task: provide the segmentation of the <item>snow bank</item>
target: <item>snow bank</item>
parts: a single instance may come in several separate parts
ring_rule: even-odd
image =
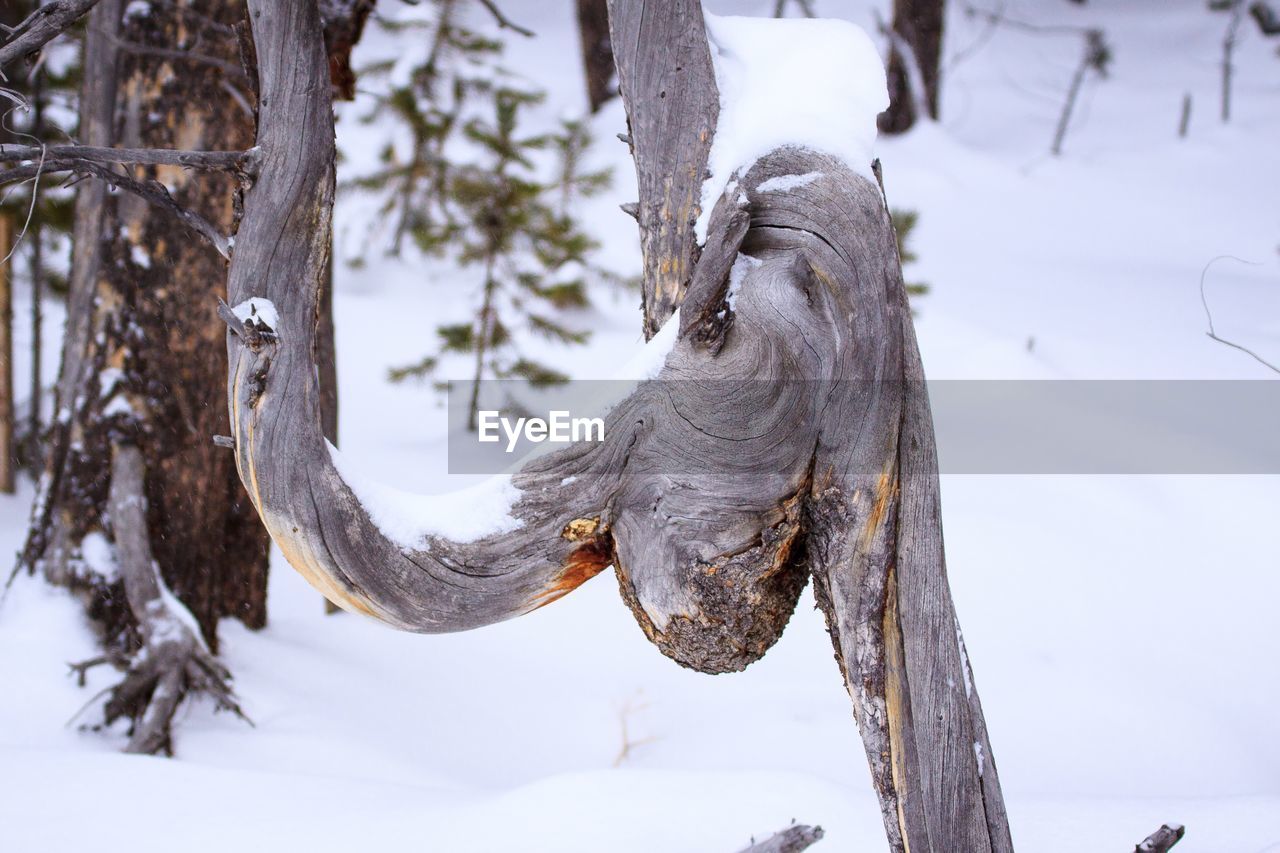
[[[521,494],[508,475],[497,475],[470,487],[439,495],[422,495],[406,492],[384,484],[369,476],[331,444],[326,442],[334,465],[343,480],[357,497],[381,532],[402,548],[420,548],[428,536],[444,537],[457,542],[473,542],[488,536],[512,531],[521,525],[510,512]]]
[[[709,159],[710,178],[703,184],[702,209],[697,225],[698,240],[704,240],[711,209],[737,168],[749,166],[772,150],[785,145],[803,146],[839,157],[855,171],[870,176],[877,115],[889,106],[883,63],[869,36],[857,25],[843,20],[724,17],[706,14],[707,32],[720,95],[720,113]]]

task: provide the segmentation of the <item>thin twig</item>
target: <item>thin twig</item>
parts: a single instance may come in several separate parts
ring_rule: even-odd
[[[489,11],[501,29],[509,29],[522,35],[528,37],[532,37],[536,34],[528,29],[516,24],[507,18],[493,0],[480,0],[481,4]]]
[[[1037,34],[1050,35],[1084,35],[1090,28],[1085,26],[1065,25],[1049,25],[1035,24],[1008,17],[1004,12],[1002,6],[1000,12],[993,12],[976,6],[970,3],[965,6],[964,12],[967,16],[985,20],[994,26],[1006,26],[1010,28]]]
[[[133,193],[152,204],[173,214],[190,229],[204,238],[226,259],[230,259],[231,239],[206,219],[193,211],[177,203],[162,184],[156,181],[141,181],[114,171],[100,163],[85,159],[54,159],[50,158],[37,165],[20,166],[0,172],[0,183],[24,180],[34,175],[38,177],[41,172],[69,172],[96,177],[120,189]]]
[[[1271,370],[1280,373],[1280,368],[1265,359],[1247,347],[1221,337],[1216,334],[1205,290],[1205,279],[1208,271],[1213,264],[1220,260],[1227,259],[1254,266],[1260,266],[1260,263],[1247,261],[1230,255],[1220,255],[1210,260],[1203,269],[1200,278],[1200,294],[1209,327],[1207,335],[1210,339],[1236,349],[1245,353]]]
[[[5,264],[9,262],[24,238],[32,220],[37,201],[39,182],[44,166],[44,157],[42,152],[39,162],[36,166],[33,178],[34,182],[29,208],[22,228],[17,236],[4,259]],[[8,175],[10,171],[3,174]]]

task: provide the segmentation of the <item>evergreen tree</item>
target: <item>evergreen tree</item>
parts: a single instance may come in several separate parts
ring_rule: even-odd
[[[364,121],[393,119],[409,132],[407,151],[391,142],[384,148],[379,169],[352,182],[354,187],[385,196],[380,211],[397,224],[388,250],[395,255],[406,251],[406,236],[418,252],[448,259],[462,269],[478,269],[479,307],[471,321],[438,326],[438,347],[419,362],[390,370],[392,381],[436,375],[444,355],[465,356],[472,362],[469,425],[474,429],[483,379],[522,379],[537,387],[561,383],[568,377],[523,353],[520,343],[533,335],[569,345],[585,343],[589,333],[573,327],[565,313],[588,307],[587,280],[618,282],[618,278],[590,263],[596,245],[573,215],[573,201],[602,191],[610,182],[609,170],[588,170],[583,163],[592,140],[585,122],[563,119],[553,131],[527,135],[521,131],[529,108],[543,101],[543,91],[527,86],[499,66],[502,44],[465,27],[462,0],[436,0],[435,21],[389,23],[392,32],[433,28],[427,59],[377,103]],[[395,61],[368,69],[365,74],[394,76]]]

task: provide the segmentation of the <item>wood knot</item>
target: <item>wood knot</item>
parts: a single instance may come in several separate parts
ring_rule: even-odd
[[[592,518],[581,518],[572,520],[562,529],[561,536],[566,540],[572,542],[579,542],[593,537],[598,529],[600,522],[599,516]]]

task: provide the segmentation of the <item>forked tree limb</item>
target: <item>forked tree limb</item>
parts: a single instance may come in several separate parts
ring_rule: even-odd
[[[55,0],[39,6],[9,34],[5,42],[0,47],[0,77],[3,77],[3,68],[10,63],[36,52],[51,40],[67,30],[96,4],[99,0]]]
[[[386,534],[343,477],[323,440],[313,346],[331,230],[334,148],[329,86],[308,85],[326,73],[315,4],[249,0],[262,83],[258,175],[249,191],[230,276],[229,401],[237,464],[255,505],[289,562],[334,601],[403,629],[432,633],[478,627],[543,606],[613,564],[624,599],[651,641],[676,661],[707,673],[740,669],[765,653],[781,631],[812,573],[859,723],[893,851],[1011,851],[996,769],[947,588],[931,417],[890,218],[878,186],[834,157],[798,148],[781,148],[759,159],[713,209],[700,261],[692,233],[718,100],[699,9],[695,0],[613,0],[614,37],[641,185],[640,217],[646,269],[645,332],[651,334],[683,299],[691,313],[657,380],[643,383],[608,414],[603,442],[576,445],[531,461],[514,478],[513,526],[472,541]],[[798,174],[818,176],[778,192],[760,192],[767,180]],[[246,320],[251,299],[268,300],[274,310]],[[732,301],[725,276],[742,262]]]

